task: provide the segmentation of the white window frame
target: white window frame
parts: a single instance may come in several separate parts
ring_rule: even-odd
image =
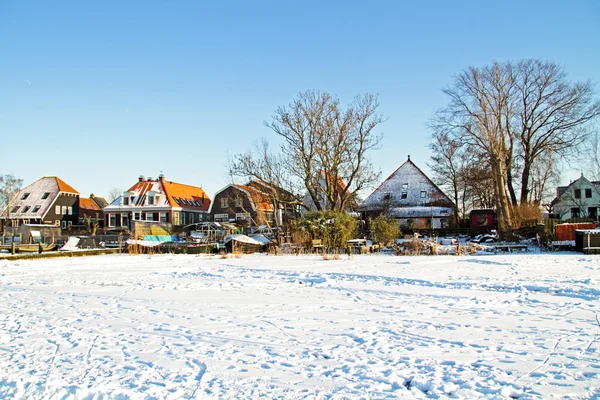
[[[180,215],[181,219],[181,225],[185,225],[186,223],[186,216],[185,212],[181,212],[181,217]]]
[[[109,227],[115,227],[116,225],[116,214],[110,213],[108,219],[108,223]],[[114,221],[113,219],[114,217]]]
[[[179,225],[180,223],[180,214],[179,212],[175,212],[174,215],[174,222],[173,220],[174,225]]]
[[[73,208],[72,206],[68,206],[67,209],[68,215],[73,215]]]
[[[61,221],[59,220],[55,220],[55,226],[60,226]]]
[[[64,219],[61,223],[61,229],[67,229],[67,221],[65,220]]]
[[[62,215],[67,215],[67,206],[62,206]]]
[[[147,198],[147,205],[155,205],[155,196],[153,195],[148,195]]]
[[[159,222],[163,222],[164,223],[168,222],[168,218],[167,215],[169,215],[165,212],[160,212],[159,215]]]
[[[250,220],[250,216],[249,213],[236,213],[236,220],[241,220],[248,221]]]
[[[230,207],[228,205],[228,198],[224,197],[226,198],[221,198],[221,208],[226,208]]]
[[[228,221],[229,217],[229,214],[225,213],[220,213],[222,214],[214,214],[214,221],[217,222]]]
[[[423,198],[427,198],[427,192],[428,191],[422,190],[420,192],[420,197]]]
[[[55,213],[56,215],[60,215],[61,213],[61,207],[60,205],[56,205],[55,208]]]
[[[130,198],[128,197],[123,197],[123,205],[125,206],[129,206],[129,202]]]

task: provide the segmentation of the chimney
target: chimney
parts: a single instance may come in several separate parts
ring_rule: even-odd
[[[165,181],[164,180],[164,174],[161,173],[158,177],[161,182]]]
[[[204,193],[202,193],[202,202],[204,205],[205,200]]]
[[[140,175],[138,178],[138,182],[143,182],[145,177],[143,176],[145,175]]]
[[[148,181],[152,181],[152,177],[148,177],[147,180]]]
[[[408,161],[410,161],[410,155],[408,155]]]

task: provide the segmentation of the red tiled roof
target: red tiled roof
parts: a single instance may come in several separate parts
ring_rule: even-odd
[[[202,188],[163,180],[162,184],[169,203],[173,207],[180,207],[208,211],[211,203],[211,200]],[[184,204],[181,200],[185,200]]]
[[[87,210],[101,211],[101,208],[92,199],[88,198],[84,198],[80,197],[79,200],[79,205],[80,209]]]
[[[59,191],[64,192],[78,194],[80,193],[61,179],[55,175],[54,179],[56,180]]]

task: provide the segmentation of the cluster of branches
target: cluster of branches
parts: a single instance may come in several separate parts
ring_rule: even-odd
[[[10,174],[0,174],[0,214],[6,210],[7,218],[10,219],[11,203],[16,195],[20,191],[23,181],[23,180],[14,176]]]
[[[499,228],[503,232],[509,232],[512,226],[511,210],[520,204],[539,204],[558,175],[558,159],[569,156],[579,149],[589,136],[589,123],[600,114],[600,102],[595,100],[592,82],[570,82],[562,68],[555,63],[529,59],[518,62],[495,63],[481,68],[471,67],[456,76],[452,85],[442,91],[450,98],[448,104],[437,112],[429,123],[434,138],[430,146],[433,151],[431,166],[439,182],[451,188],[457,208],[456,217],[469,206],[490,206],[489,199],[497,207]]]
[[[312,208],[303,199],[305,193],[316,210],[343,210],[356,201],[356,196],[359,191],[378,182],[380,174],[368,160],[368,153],[379,146],[382,136],[375,133],[376,127],[386,119],[377,112],[379,104],[376,96],[371,94],[357,95],[348,106],[343,107],[338,98],[328,93],[309,90],[301,93],[287,106],[278,107],[270,121],[264,124],[284,140],[279,151],[272,152],[266,140],[257,143],[251,151],[233,156],[229,161],[229,175],[266,182],[270,185],[274,202],[297,205],[306,208]]]

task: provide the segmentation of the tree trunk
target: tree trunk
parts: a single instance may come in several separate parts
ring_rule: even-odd
[[[510,237],[511,229],[510,203],[506,191],[504,166],[501,159],[494,157],[491,162],[492,166],[492,171],[494,182],[494,187],[497,200],[498,223],[498,227],[500,234],[503,238]]]
[[[526,159],[525,159],[523,167],[522,175],[521,180],[521,187],[520,200],[522,205],[528,203],[529,191],[530,193],[529,186],[529,180],[531,172],[532,163]]]

